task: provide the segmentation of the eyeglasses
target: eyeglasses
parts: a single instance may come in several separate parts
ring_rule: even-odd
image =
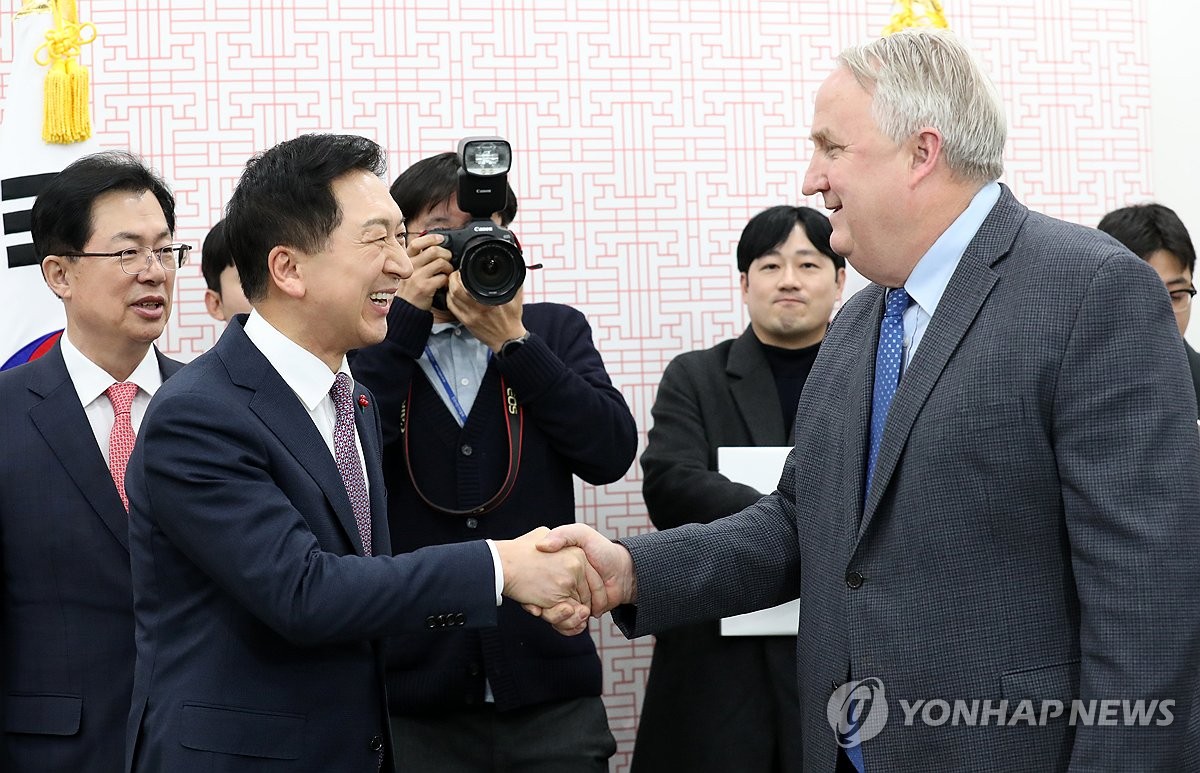
[[[62,257],[117,258],[122,271],[127,274],[136,276],[150,267],[155,258],[164,270],[171,272],[186,264],[191,245],[175,243],[156,248],[142,247],[130,248],[120,251],[108,253],[85,252],[79,253],[64,253]]]
[[[1197,294],[1197,290],[1193,287],[1189,287],[1170,291],[1171,304],[1174,310],[1178,312],[1186,311],[1190,306],[1193,297]]]

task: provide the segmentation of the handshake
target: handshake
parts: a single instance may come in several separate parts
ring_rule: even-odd
[[[636,584],[631,557],[626,549],[583,524],[569,524],[552,530],[540,527],[516,539],[496,542],[504,573],[503,595],[520,603],[530,613],[543,618],[564,635],[577,635],[586,629],[589,616],[599,617],[619,605],[634,602],[636,595]]]

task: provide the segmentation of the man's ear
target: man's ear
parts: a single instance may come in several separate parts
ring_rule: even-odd
[[[41,268],[44,280],[50,289],[61,301],[70,297],[71,289],[69,262],[67,258],[50,254],[42,261]]]
[[[226,316],[222,306],[221,297],[219,293],[210,289],[206,288],[204,295],[204,301],[207,313],[217,321],[226,321]]]
[[[294,248],[280,245],[273,248],[268,256],[268,271],[269,285],[275,285],[285,296],[293,298],[303,298],[307,292],[301,262],[306,256]]]
[[[931,127],[924,127],[916,132],[910,140],[911,164],[914,184],[922,180],[934,171],[940,159],[943,141],[940,131]]]

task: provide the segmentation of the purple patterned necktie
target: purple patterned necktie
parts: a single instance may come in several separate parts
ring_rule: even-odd
[[[350,376],[344,373],[338,373],[330,393],[335,406],[336,416],[334,431],[334,442],[336,463],[351,504],[362,543],[364,556],[372,556],[371,506],[356,443],[355,407]]]

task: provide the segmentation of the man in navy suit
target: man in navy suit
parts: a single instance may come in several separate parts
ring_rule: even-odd
[[[380,428],[373,394],[353,382],[345,352],[383,340],[394,294],[412,266],[399,240],[402,216],[381,178],[384,152],[369,139],[342,135],[306,135],[281,144],[250,160],[227,207],[226,233],[252,313],[235,317],[219,341],[160,392],[149,411],[128,472],[137,660],[128,734],[129,767],[139,771],[375,771],[392,766],[380,641],[386,635],[418,632],[435,639],[449,631],[495,625],[502,594],[539,608],[539,614],[575,634],[587,627],[587,565],[581,553],[550,563],[534,547],[544,528],[514,540],[464,543],[391,556],[381,464]]]
[[[175,225],[174,200],[165,183],[139,161],[124,153],[102,153],[80,159],[58,174],[35,202],[30,229],[47,286],[63,301],[67,326],[58,343],[44,357],[0,375],[0,436],[6,446],[0,460],[0,563],[4,580],[0,624],[0,769],[12,772],[115,773],[121,769],[134,666],[133,620],[127,516],[123,484],[124,464],[151,397],[181,365],[164,357],[153,346],[170,314],[175,271],[186,259],[187,247],[170,244]]]
[[[958,39],[945,31],[909,30],[846,50],[817,93],[805,193],[822,195],[832,223],[831,247],[874,283],[855,294],[834,318],[800,398],[795,446],[775,493],[727,518],[622,540],[622,548],[574,524],[553,540],[585,544],[612,586],[612,601],[636,603],[618,610],[617,622],[635,636],[707,616],[742,612],[800,596],[797,656],[805,772],[902,773],[924,771],[1200,771],[1200,713],[1196,662],[1200,654],[1200,475],[1200,439],[1182,341],[1161,282],[1150,267],[1103,233],[1028,210],[1000,183],[1005,127],[1002,105],[986,75]]]

